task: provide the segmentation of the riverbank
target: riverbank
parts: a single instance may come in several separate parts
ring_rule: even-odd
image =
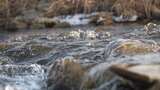
[[[7,29],[11,31],[13,31],[19,29],[40,29],[49,28],[62,27],[64,28],[74,26],[91,24],[94,25],[102,25],[107,26],[111,25],[115,23],[134,22],[136,21],[157,19],[159,18],[159,6],[158,8],[159,2],[156,0],[145,1],[141,0],[139,1],[133,0],[125,1],[129,3],[127,6],[127,3],[123,3],[123,1],[119,0],[100,0],[102,1],[94,0],[78,0],[80,1],[72,0],[67,1],[65,0],[50,0],[40,1],[36,0],[30,1],[21,0],[11,1],[1,0],[0,5],[1,5],[0,12],[1,14],[0,19],[1,23],[0,28],[3,30]],[[140,1],[142,4],[143,5],[139,5]],[[129,7],[127,8],[122,8],[124,7]]]

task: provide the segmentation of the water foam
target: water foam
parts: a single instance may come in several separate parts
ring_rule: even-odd
[[[1,86],[0,90],[44,90],[45,87],[46,89],[46,82],[45,84],[46,76],[44,68],[39,65],[35,64],[31,64],[33,65],[4,65],[0,66],[0,84],[2,84],[2,88]]]

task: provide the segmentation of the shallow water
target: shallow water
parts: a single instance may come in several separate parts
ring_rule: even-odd
[[[0,52],[0,56],[3,62],[1,63],[0,70],[0,90],[44,90],[47,88],[45,82],[47,78],[45,69],[49,67],[50,64],[56,61],[66,59],[70,59],[74,58],[79,63],[84,65],[93,64],[100,64],[90,70],[90,75],[95,77],[95,74],[99,73],[107,68],[113,64],[118,63],[135,63],[141,64],[160,63],[160,53],[151,53],[139,55],[121,55],[114,53],[114,49],[119,45],[120,40],[125,40],[129,39],[138,40],[149,41],[154,42],[158,44],[160,43],[160,39],[156,37],[146,36],[142,28],[144,26],[140,24],[114,24],[116,25],[103,27],[101,26],[97,27],[89,26],[66,28],[62,29],[58,28],[45,30],[23,30],[12,33],[4,33],[0,35],[1,39],[1,43],[5,44],[5,47],[1,47],[3,45],[0,45]],[[96,89],[98,90],[104,90],[100,88],[108,87],[105,83]],[[103,31],[103,33],[95,32],[97,30]],[[111,90],[115,90],[114,88]],[[154,61],[153,59],[154,56]]]
[[[47,79],[46,76],[45,70],[39,65],[33,64],[31,65],[6,65],[0,66],[0,90],[45,90],[46,86],[45,80]]]

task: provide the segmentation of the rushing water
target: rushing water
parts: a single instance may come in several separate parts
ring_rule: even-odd
[[[46,85],[47,73],[46,68],[52,63],[58,60],[69,59],[75,59],[79,63],[84,65],[95,64],[99,64],[94,67],[89,71],[89,75],[96,78],[110,66],[116,63],[137,63],[135,64],[159,63],[160,56],[157,52],[139,55],[121,55],[113,51],[123,42],[129,40],[138,40],[145,41],[154,45],[160,43],[160,39],[152,37],[147,36],[144,32],[141,25],[133,24],[125,26],[121,25],[116,25],[112,27],[101,27],[102,31],[96,31],[97,27],[89,27],[81,28],[81,27],[65,29],[49,30],[40,30],[24,32],[21,31],[13,34],[4,34],[3,36],[4,38],[0,44],[0,57],[1,61],[0,70],[0,90],[44,90],[47,88]],[[113,86],[112,89],[105,89],[108,90],[117,90],[113,84],[116,80],[109,80],[112,83],[104,82],[99,86],[96,87],[96,90],[102,90],[110,85]]]
[[[31,65],[4,65],[0,66],[0,90],[45,90],[46,86],[45,79],[46,81],[46,75],[45,70],[39,65],[33,64]]]

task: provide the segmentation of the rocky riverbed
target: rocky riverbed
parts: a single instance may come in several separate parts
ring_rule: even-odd
[[[137,90],[138,86],[133,86],[127,81],[121,78],[114,73],[109,69],[112,65],[125,63],[128,64],[156,64],[160,63],[160,56],[159,52],[160,52],[159,26],[155,24],[151,23],[146,25],[142,24],[133,23],[131,24],[115,24],[111,26],[97,26],[99,27],[91,26],[80,26],[69,28],[59,28],[40,30],[21,30],[13,33],[2,32],[1,36],[0,51],[0,90]],[[139,89],[144,90],[149,89],[149,87]],[[158,32],[156,33],[148,33],[151,32]]]
[[[159,76],[160,50],[160,24],[158,20],[160,15],[160,0],[0,0],[0,90],[160,90],[159,86],[160,84]]]

